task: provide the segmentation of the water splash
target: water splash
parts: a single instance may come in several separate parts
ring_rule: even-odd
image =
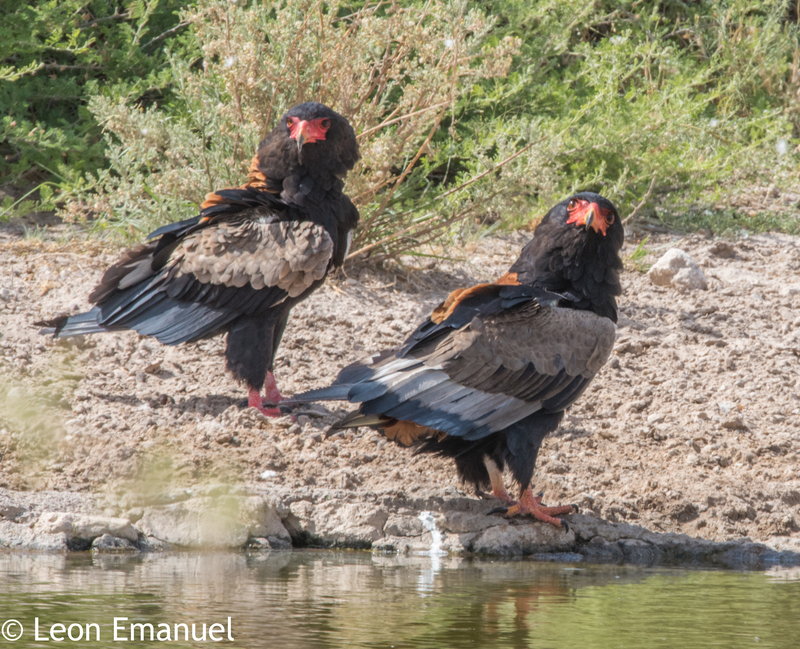
[[[437,528],[435,519],[433,515],[430,511],[424,511],[419,514],[418,518],[422,522],[423,526],[431,535],[432,539],[430,550],[421,554],[427,554],[437,561],[439,556],[447,555],[447,552],[441,549],[442,543],[442,534]]]
[[[419,514],[418,518],[422,523],[423,527],[431,534],[432,542],[429,550],[418,554],[431,557],[430,569],[423,569],[419,576],[418,585],[418,591],[423,595],[432,591],[436,574],[441,570],[441,566],[440,557],[449,554],[441,549],[442,543],[442,533],[438,530],[433,514],[429,511],[424,511]]]

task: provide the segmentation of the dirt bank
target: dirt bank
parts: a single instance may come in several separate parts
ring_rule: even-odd
[[[545,441],[534,482],[550,502],[577,502],[585,515],[615,523],[634,523],[657,533],[678,532],[717,542],[749,537],[756,541],[800,541],[800,381],[800,239],[783,235],[759,235],[727,243],[697,235],[683,238],[657,233],[645,244],[650,254],[625,269],[618,338],[612,359],[567,417],[563,427]],[[181,500],[223,483],[242,493],[264,493],[285,508],[302,501],[315,505],[331,500],[357,504],[390,497],[424,504],[429,498],[464,497],[450,462],[428,457],[415,457],[367,429],[323,439],[326,428],[344,411],[317,406],[293,419],[268,420],[237,405],[246,393],[224,371],[222,338],[172,349],[128,331],[60,342],[39,337],[32,321],[89,307],[84,299],[118,251],[101,244],[24,239],[8,229],[0,234],[0,485],[10,494],[21,491],[85,492],[104,514],[141,516],[141,507]],[[453,288],[499,276],[506,270],[530,234],[517,233],[468,245],[463,261],[414,261],[389,270],[355,268],[335,278],[294,311],[275,368],[280,388],[287,394],[327,384],[347,362],[402,341],[423,315]],[[677,245],[700,263],[710,288],[686,292],[653,285],[641,268]],[[642,236],[636,233],[625,245],[624,255],[631,255]]]

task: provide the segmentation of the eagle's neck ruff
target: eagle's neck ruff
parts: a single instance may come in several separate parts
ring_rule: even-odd
[[[616,324],[618,316],[615,296],[621,294],[619,274],[622,264],[618,256],[608,249],[590,240],[578,239],[570,242],[566,246],[554,248],[544,261],[544,267],[551,271],[544,274],[542,282],[538,284],[545,289],[569,294],[575,300],[574,307],[590,310],[601,316],[610,318]]]

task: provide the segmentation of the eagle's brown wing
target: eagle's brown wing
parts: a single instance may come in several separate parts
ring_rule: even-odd
[[[408,443],[435,431],[473,440],[498,432],[538,411],[558,412],[575,401],[610,355],[615,335],[615,326],[609,319],[559,305],[559,297],[538,288],[494,284],[459,303],[448,318],[420,335],[419,329],[401,351],[344,369],[332,388],[308,393],[313,399],[344,398],[361,404],[359,410],[343,420],[338,427],[379,424],[378,417],[391,433],[396,422],[411,422],[420,428],[399,427],[396,432]]]
[[[217,192],[228,202],[215,204],[202,212],[200,217],[162,228],[156,241],[138,246],[126,252],[117,264],[109,268],[89,298],[98,305],[83,319],[70,318],[67,332],[56,329],[58,335],[74,335],[119,329],[134,329],[168,344],[197,340],[212,335],[240,316],[259,314],[288,299],[300,296],[324,278],[333,258],[335,246],[330,234],[324,227],[307,220],[298,220],[299,214],[273,196],[250,188]]]

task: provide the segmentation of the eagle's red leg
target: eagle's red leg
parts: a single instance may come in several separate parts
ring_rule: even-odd
[[[263,402],[271,404],[276,404],[284,400],[286,398],[279,392],[273,372],[267,372],[264,384],[264,393],[265,391]]]
[[[495,498],[514,505],[516,502],[510,495],[506,489],[503,482],[502,473],[496,463],[488,457],[484,457],[484,463],[488,472],[492,489],[491,496]]]
[[[279,408],[264,408],[263,404],[263,400],[261,396],[260,391],[254,388],[249,389],[248,407],[253,407],[259,410],[263,414],[268,417],[280,417],[282,414]]]

